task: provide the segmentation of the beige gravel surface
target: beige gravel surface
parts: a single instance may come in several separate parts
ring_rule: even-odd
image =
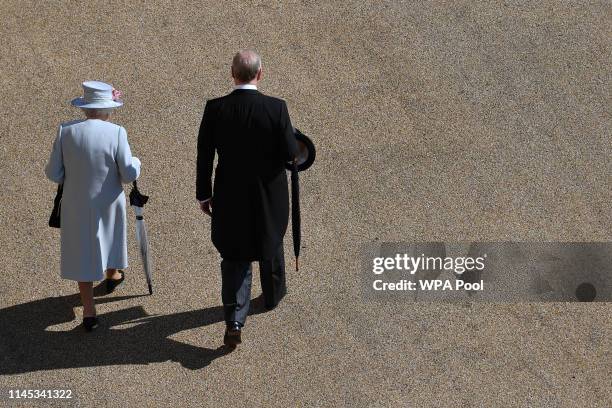
[[[361,294],[360,245],[374,241],[611,241],[610,57],[612,6],[609,2],[333,1],[243,2],[59,1],[44,2],[1,0],[0,5],[0,186],[0,273],[0,405],[7,404],[6,389],[70,388],[76,397],[70,401],[51,401],[50,406],[229,406],[470,407],[475,406],[612,407],[610,367],[611,309],[609,303],[453,304],[366,301]],[[243,334],[244,344],[229,355],[219,348],[224,327],[220,307],[219,258],[209,239],[209,222],[195,205],[195,152],[197,132],[205,100],[230,92],[229,63],[234,52],[250,46],[262,53],[265,79],[260,90],[287,99],[293,123],[318,144],[317,163],[301,177],[303,238],[301,271],[288,273],[289,295],[275,311],[251,315]],[[93,335],[82,334],[75,283],[59,279],[59,233],[46,226],[55,187],[42,173],[59,123],[80,116],[68,101],[81,93],[80,82],[89,79],[105,80],[124,92],[126,105],[113,118],[127,129],[133,153],[143,161],[140,188],[152,198],[146,209],[155,273],[155,296],[141,296],[147,291],[134,241],[131,210],[127,284],[97,307],[105,325]],[[289,239],[285,240],[288,264],[293,263]],[[253,296],[260,294],[256,278]]]

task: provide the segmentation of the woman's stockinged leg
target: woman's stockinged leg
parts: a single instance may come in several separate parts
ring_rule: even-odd
[[[94,306],[93,287],[93,282],[78,282],[79,290],[82,303],[83,307],[83,317],[91,317],[96,315],[95,304]]]
[[[118,269],[112,269],[110,268],[106,270],[106,278],[109,279],[116,280],[121,279],[121,275]]]

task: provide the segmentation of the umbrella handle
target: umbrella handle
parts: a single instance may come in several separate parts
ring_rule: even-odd
[[[145,205],[148,202],[149,196],[144,195],[140,193],[136,180],[131,183],[133,187],[131,193],[130,191],[129,197],[130,205],[141,207]]]

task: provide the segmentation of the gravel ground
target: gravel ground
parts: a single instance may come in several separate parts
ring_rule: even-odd
[[[0,84],[3,94],[0,111],[0,245],[2,256],[0,295],[0,406],[7,402],[6,389],[71,388],[73,400],[51,401],[50,406],[351,406],[456,406],[611,407],[610,303],[453,304],[368,301],[361,294],[360,245],[374,241],[611,241],[610,55],[612,7],[610,2],[445,1],[423,2],[391,1],[190,2],[55,1],[44,2],[5,0],[0,2]],[[289,294],[278,309],[264,314],[256,307],[243,333],[244,345],[230,354],[220,348],[223,330],[220,302],[219,258],[209,239],[209,222],[195,205],[195,153],[197,132],[205,100],[231,91],[229,64],[235,51],[252,46],[262,54],[265,78],[260,90],[287,99],[293,123],[318,144],[317,163],[302,176],[303,242],[301,271],[288,273]],[[146,209],[155,273],[155,295],[148,298],[135,245],[130,211],[130,266],[124,287],[112,296],[100,298],[98,309],[105,325],[93,335],[82,334],[75,283],[59,279],[59,232],[46,226],[55,188],[42,173],[59,123],[80,116],[68,102],[81,93],[80,82],[89,79],[105,80],[124,92],[126,105],[112,119],[126,128],[134,154],[143,160],[140,188],[152,198]],[[287,238],[288,265],[293,260]],[[255,278],[254,297],[260,292]]]

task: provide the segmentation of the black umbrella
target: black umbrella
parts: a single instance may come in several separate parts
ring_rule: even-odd
[[[141,255],[144,270],[149,290],[149,295],[153,293],[152,287],[151,266],[148,247],[148,239],[143,214],[143,206],[148,202],[149,197],[140,193],[137,186],[137,182],[133,181],[133,187],[129,195],[130,204],[134,209],[136,217],[136,236]]]
[[[299,271],[299,257],[301,241],[301,221],[299,199],[299,180],[297,159],[293,161],[291,173],[291,188],[292,196],[291,200],[292,210],[292,230],[294,251],[296,262],[296,271]]]
[[[296,271],[299,270],[299,257],[301,242],[301,220],[299,198],[299,177],[298,172],[308,169],[314,162],[316,154],[314,143],[305,135],[297,129],[294,128],[294,134],[296,138],[298,150],[296,158],[291,162],[286,163],[286,168],[291,171],[292,213],[292,229],[294,252],[296,259]]]

